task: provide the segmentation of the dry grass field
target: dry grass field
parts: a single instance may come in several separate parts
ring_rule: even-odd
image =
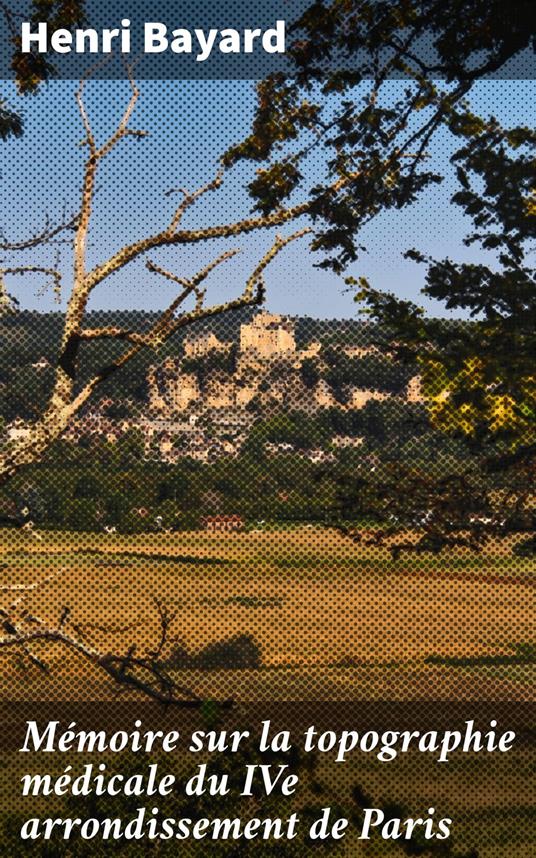
[[[479,557],[456,550],[439,556],[403,556],[394,562],[385,549],[363,549],[334,531],[307,528],[236,534],[177,533],[166,537],[45,533],[36,535],[0,530],[0,584],[25,584],[50,578],[47,584],[24,597],[28,610],[54,623],[64,606],[69,606],[73,623],[101,648],[125,652],[134,641],[140,651],[154,647],[159,633],[155,597],[176,614],[169,635],[193,654],[210,644],[244,634],[259,646],[260,669],[177,670],[176,677],[201,696],[249,701],[301,701],[308,718],[315,701],[388,700],[434,700],[505,701],[533,699],[534,667],[529,644],[535,628],[533,561],[511,557],[510,546],[494,545]],[[495,756],[474,767],[471,760],[457,759],[437,776],[433,760],[424,770],[418,754],[385,766],[366,756],[345,763],[342,788],[340,769],[330,771],[343,791],[357,782],[378,799],[404,802],[417,813],[432,805],[457,820],[455,830],[458,847],[478,847],[478,858],[528,858],[535,853],[530,786],[535,773],[533,756],[525,744],[512,755]],[[107,678],[58,646],[46,645],[38,653],[52,667],[48,676],[16,655],[3,652],[0,661],[3,700],[114,700],[117,690]],[[20,810],[14,789],[25,763],[16,752],[0,754],[0,786],[5,810]],[[392,854],[387,847],[367,851],[359,840],[348,838],[345,855]],[[524,645],[530,657],[512,664],[500,659]],[[3,593],[6,604],[18,595]]]
[[[191,652],[238,635],[248,635],[259,647],[263,670],[191,671],[190,683],[200,694],[234,696],[244,699],[334,699],[381,698],[528,699],[534,667],[529,664],[479,664],[483,657],[510,653],[530,642],[535,626],[533,560],[514,558],[505,546],[495,545],[479,556],[455,550],[441,555],[403,556],[394,562],[385,549],[363,549],[334,531],[305,527],[294,530],[226,534],[188,533],[131,536],[0,531],[0,584],[24,584],[54,576],[46,585],[24,598],[29,611],[54,622],[64,605],[70,607],[72,620],[102,649],[126,651],[129,645],[152,648],[159,637],[155,597],[176,613],[169,635]],[[109,682],[56,645],[40,653],[53,668],[49,676],[3,653],[0,662],[4,698],[85,698],[114,693]],[[474,665],[448,664],[452,659],[476,658]]]

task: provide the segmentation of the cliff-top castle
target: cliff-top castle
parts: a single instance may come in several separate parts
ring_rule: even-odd
[[[250,323],[241,325],[239,343],[240,353],[251,353],[257,357],[269,360],[296,352],[296,345],[293,321],[278,315],[265,312],[257,313]]]
[[[111,442],[133,427],[143,434],[147,454],[172,463],[184,455],[205,463],[223,456],[238,456],[255,421],[271,415],[295,411],[313,416],[325,409],[353,412],[363,409],[369,402],[391,400],[401,405],[422,403],[424,398],[419,375],[404,381],[392,393],[384,387],[373,362],[369,368],[370,385],[363,384],[363,372],[356,369],[355,382],[350,366],[337,373],[337,354],[349,361],[369,358],[373,361],[386,355],[373,345],[346,342],[334,349],[331,345],[313,340],[301,348],[296,341],[294,320],[283,316],[262,311],[241,326],[235,341],[223,341],[211,330],[186,337],[180,353],[150,367],[147,376],[147,408],[138,417],[116,422],[97,410],[78,420],[68,434],[73,441],[86,432],[97,432]],[[358,445],[362,438],[333,437],[333,446]],[[313,451],[310,456],[328,455],[323,451]]]
[[[323,378],[318,378],[314,384],[306,386],[301,371],[304,361],[312,358],[322,363],[322,345],[318,342],[310,342],[304,350],[297,347],[294,320],[261,310],[250,322],[241,324],[232,373],[229,369],[227,358],[236,344],[221,340],[211,331],[188,337],[184,343],[184,358],[169,358],[161,365],[151,367],[148,376],[149,410],[152,415],[169,418],[193,413],[225,411],[231,413],[242,410],[255,402],[262,409],[286,408],[291,409],[299,407],[312,413],[324,408],[362,409],[370,400],[386,400],[391,394],[378,390],[349,386],[346,392],[346,404],[342,405],[335,392]],[[209,356],[221,357],[221,367],[214,366],[200,378],[194,367],[183,360],[202,359]],[[340,350],[350,358],[372,356],[378,353],[374,345],[344,345]],[[421,401],[420,383],[415,379],[406,393],[409,402]]]
[[[269,360],[296,352],[296,345],[294,329],[294,322],[279,315],[261,311],[254,316],[251,322],[241,325],[239,339],[239,354],[262,359]],[[207,356],[210,352],[225,353],[232,349],[233,343],[228,341],[221,341],[212,331],[187,337],[184,343],[184,353],[187,358],[193,358]]]

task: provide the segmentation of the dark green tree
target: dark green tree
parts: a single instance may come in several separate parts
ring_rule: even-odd
[[[473,462],[467,470],[452,476],[449,486],[459,492],[458,501],[468,507],[468,497],[480,497],[481,515],[469,538],[472,545],[480,543],[487,533],[507,533],[534,514],[531,490],[536,456],[536,382],[534,358],[536,354],[536,294],[535,269],[530,265],[536,228],[534,153],[536,135],[527,128],[503,128],[498,122],[454,113],[450,121],[451,131],[461,138],[462,145],[453,156],[460,188],[451,199],[472,219],[474,227],[465,240],[466,245],[478,244],[491,257],[488,264],[429,259],[421,250],[409,250],[408,256],[427,266],[424,294],[470,317],[467,323],[453,326],[426,316],[422,309],[391,294],[379,292],[363,281],[357,295],[375,319],[388,327],[396,338],[400,357],[420,365],[431,424],[442,432],[464,442]],[[430,516],[430,527],[437,528],[437,545],[449,541],[438,510],[450,505],[443,486],[440,500],[434,496],[434,487],[427,484],[428,507],[438,513]],[[484,490],[483,477],[495,475],[496,483]]]

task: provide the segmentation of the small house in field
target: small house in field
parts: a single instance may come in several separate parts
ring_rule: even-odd
[[[235,532],[243,530],[245,524],[243,517],[237,514],[224,515],[223,514],[203,516],[201,519],[201,524],[204,530],[211,532]]]

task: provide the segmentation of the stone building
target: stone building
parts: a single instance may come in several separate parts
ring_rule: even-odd
[[[384,401],[392,398],[391,394],[375,390],[356,388],[351,388],[348,399],[348,408],[352,410],[359,410],[363,408],[371,401]]]
[[[296,351],[296,344],[294,330],[294,324],[280,315],[263,311],[256,314],[250,323],[242,325],[240,331],[240,353],[247,353],[265,360],[273,360],[279,357],[290,355]]]
[[[195,336],[187,337],[184,342],[184,353],[187,358],[203,357],[213,351],[220,352],[227,352],[232,348],[232,343],[219,340],[217,336],[212,332],[207,332]]]
[[[352,359],[360,359],[372,356],[377,356],[381,354],[377,346],[371,344],[369,345],[348,345],[342,346],[341,351],[348,357]]]
[[[321,409],[326,408],[334,408],[341,405],[337,401],[331,388],[324,379],[320,379],[315,387],[313,391],[313,399],[316,407]]]
[[[409,380],[406,390],[406,401],[409,403],[425,403],[425,398],[422,387],[422,380],[420,375],[416,375]]]
[[[183,373],[173,360],[167,360],[162,367],[151,367],[148,372],[148,384],[149,406],[150,411],[166,414],[182,413],[201,400],[201,393],[196,375],[192,373]]]

